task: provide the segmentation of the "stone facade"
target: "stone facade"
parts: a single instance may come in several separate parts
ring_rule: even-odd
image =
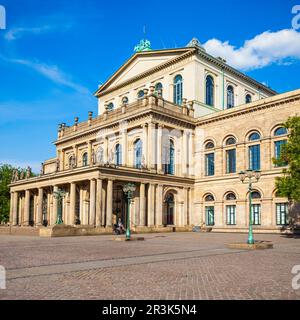
[[[181,49],[143,52],[137,53],[102,86],[94,94],[99,100],[99,115],[95,118],[90,111],[87,121],[79,122],[77,117],[73,126],[60,124],[56,143],[57,157],[44,162],[41,174],[37,177],[16,181],[11,184],[11,225],[31,226],[54,225],[57,218],[58,210],[62,210],[63,220],[66,225],[86,226],[108,232],[119,217],[126,223],[126,210],[127,202],[122,189],[129,181],[136,185],[136,190],[130,206],[130,221],[132,229],[140,232],[167,230],[190,230],[194,225],[210,224],[207,215],[213,215],[212,231],[246,231],[249,222],[248,187],[239,180],[238,172],[249,167],[249,146],[259,144],[261,177],[254,187],[259,196],[252,200],[260,212],[259,224],[254,227],[256,232],[278,232],[283,225],[278,224],[277,205],[287,203],[286,199],[276,198],[275,179],[283,170],[272,165],[272,159],[275,155],[275,141],[287,140],[287,134],[276,136],[275,131],[291,116],[300,112],[300,90],[280,95],[226,65],[224,61],[209,56],[197,43],[195,46]],[[215,77],[214,88],[214,106],[205,105],[205,79],[209,73]],[[181,105],[175,104],[173,78],[180,73],[184,81],[181,90]],[[228,83],[235,87],[235,108],[225,109],[226,99],[224,92]],[[227,150],[235,150],[235,167],[232,173],[228,173]],[[207,154],[214,154],[213,175],[207,175],[207,164],[205,160]],[[60,189],[66,193],[60,208],[54,193]],[[252,102],[245,105],[244,98],[248,92],[252,93]],[[249,137],[254,131],[259,134],[259,140],[249,141]],[[162,84],[163,90],[157,90],[156,85],[158,81]],[[229,210],[234,216],[228,224]],[[228,138],[233,138],[233,143],[227,145]],[[142,89],[143,95],[136,96]],[[112,101],[113,108],[108,107]]]

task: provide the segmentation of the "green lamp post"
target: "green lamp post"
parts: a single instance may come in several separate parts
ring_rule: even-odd
[[[62,199],[65,197],[66,193],[64,190],[60,189],[57,190],[59,191],[54,191],[53,194],[54,198],[57,199],[57,219],[56,224],[58,225],[63,224],[62,215]]]
[[[124,192],[127,198],[127,204],[126,223],[126,239],[129,240],[130,240],[131,235],[130,226],[130,208],[131,200],[136,189],[136,188],[135,184],[131,183],[127,183],[123,188],[123,192]]]
[[[239,174],[239,177],[242,183],[248,183],[249,199],[249,224],[248,239],[247,243],[250,244],[254,244],[255,242],[253,235],[252,207],[252,194],[253,188],[252,190],[252,185],[254,182],[258,182],[261,176],[261,172],[262,171],[249,169],[245,171],[241,171]],[[245,181],[247,177],[248,181]]]

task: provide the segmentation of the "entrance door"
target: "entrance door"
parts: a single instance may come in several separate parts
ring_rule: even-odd
[[[174,202],[174,198],[173,194],[169,194],[166,199],[167,207],[167,225],[173,225],[174,223],[174,206],[175,208]]]

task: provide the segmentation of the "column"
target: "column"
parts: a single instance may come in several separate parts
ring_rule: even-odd
[[[76,196],[76,185],[73,181],[70,185],[70,212],[69,210],[70,217],[69,222],[70,220],[70,224],[75,224],[75,214]]]
[[[158,184],[156,190],[156,199],[155,199],[156,204],[155,221],[155,225],[159,227],[162,226],[162,215],[163,209],[162,211],[163,203],[163,197],[162,199],[163,193],[162,195],[163,190],[163,186]]]
[[[65,152],[62,148],[60,155],[60,171],[63,171],[64,169],[64,164]]]
[[[163,125],[159,124],[158,124],[157,137],[157,169],[158,173],[162,173],[162,133]]]
[[[156,145],[155,140],[156,142],[155,135],[156,137],[155,127],[155,123],[151,123],[151,121],[148,125],[148,165],[150,169],[154,169],[155,168],[156,160]]]
[[[54,195],[55,192],[58,192],[58,186],[54,186],[53,189],[53,207],[51,223],[52,225],[56,223],[57,219],[58,211],[58,200]]]
[[[80,186],[79,201],[79,205],[80,203],[79,208],[80,206],[79,214],[80,218],[78,219],[80,219],[80,223],[83,225],[87,224],[86,221],[84,206],[84,191],[82,186]]]
[[[17,225],[18,221],[18,197],[19,199],[18,194],[18,192],[14,192],[13,195],[13,202],[12,209],[13,207],[12,214],[12,219],[13,217],[12,221],[13,225]],[[19,222],[20,224],[20,220],[19,218]]]
[[[148,212],[147,225],[148,227],[152,227],[154,224],[154,184],[151,184],[150,182],[148,189],[148,202],[147,214]]]
[[[96,197],[96,227],[100,227],[102,224],[102,188],[103,186],[102,179],[97,179]]]
[[[92,158],[92,141],[88,141],[88,164],[91,166],[93,164],[92,161],[93,163]]]
[[[149,166],[148,157],[148,127],[147,129],[148,125],[147,124],[143,124],[142,126],[143,130],[143,155],[145,160],[145,164],[147,168]]]
[[[25,192],[25,200],[24,217],[24,223],[22,223],[26,226],[30,225],[29,224],[30,206],[30,192],[31,191],[27,190]]]
[[[109,158],[108,160],[109,155],[108,154],[108,137],[104,137],[104,161],[105,163],[108,162]]]
[[[95,226],[96,208],[96,180],[94,179],[93,178],[90,182],[90,217],[89,221],[90,225]]]
[[[113,192],[113,180],[109,179],[107,185],[107,194],[106,219],[106,227],[112,227],[112,210]]]
[[[123,129],[122,132],[122,164],[125,166],[129,165],[128,164],[128,156],[127,158],[128,151],[127,134],[127,129]]]
[[[189,133],[189,161],[188,159],[189,174],[190,176],[194,175],[194,135],[191,130]]]
[[[145,226],[146,217],[145,216],[145,185],[146,184],[142,183],[140,185],[140,217],[139,222],[140,220],[140,226]]]
[[[38,191],[38,199],[37,216],[36,225],[40,226],[41,225],[42,225],[43,206],[43,188],[39,188]]]
[[[75,165],[77,168],[78,162],[78,149],[77,145],[74,145],[73,147],[73,151],[75,158],[76,162]]]
[[[189,211],[188,208],[189,210],[188,203],[189,202],[188,195],[188,188],[184,188],[183,190],[184,202],[183,221],[183,224],[184,226],[188,225],[188,215]]]
[[[189,226],[193,225],[193,219],[192,214],[194,214],[193,205],[193,196],[194,190],[191,188],[189,188],[188,191],[188,197],[189,201],[188,210],[188,224]]]
[[[181,172],[184,177],[187,173],[187,154],[187,134],[185,130],[182,130],[181,143],[181,162],[182,160],[181,167]]]
[[[10,208],[9,221],[12,226],[13,223],[13,207],[14,197],[14,193],[12,192],[10,192]]]

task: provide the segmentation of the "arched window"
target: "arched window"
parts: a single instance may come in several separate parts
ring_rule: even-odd
[[[213,142],[211,141],[210,141],[205,144],[205,148],[206,150],[213,149],[215,146]]]
[[[208,75],[206,78],[206,104],[210,106],[214,106],[214,81],[212,77],[213,76]]]
[[[174,85],[173,83],[174,88],[173,93],[174,93],[173,100],[175,104],[180,105],[182,104],[183,94],[183,79],[181,75],[177,75],[174,79]]]
[[[112,102],[108,104],[107,107],[107,111],[112,111],[114,109],[114,105]]]
[[[252,141],[260,140],[260,138],[261,138],[259,133],[258,132],[254,132],[249,135],[249,139],[247,140]]]
[[[247,104],[252,102],[252,96],[249,94],[247,94],[245,98],[245,103]]]
[[[227,87],[227,108],[230,109],[228,108],[233,108],[234,106],[234,89],[231,85]]]
[[[174,175],[175,171],[174,164],[174,156],[175,152],[174,143],[172,140],[169,140],[169,144],[165,151],[167,153],[166,158],[166,160],[164,166],[164,170],[165,174],[167,174]]]
[[[142,90],[138,91],[137,97],[138,99],[142,99],[144,96],[144,92],[145,91]]]
[[[118,167],[119,166],[122,164],[122,148],[120,144],[117,144],[115,148],[115,163]]]
[[[171,193],[167,195],[165,200],[167,209],[166,216],[166,224],[169,225],[173,225],[174,223],[174,205],[175,207],[174,195]]]
[[[230,192],[226,194],[226,200],[229,201],[236,200],[236,195],[232,192]]]
[[[252,191],[251,194],[251,198],[254,199],[261,199],[261,195],[260,192],[255,190],[256,191]]]
[[[158,95],[160,95],[158,94],[162,95],[163,87],[162,83],[158,82],[160,83],[156,83],[155,86],[155,94]]]
[[[285,135],[288,133],[286,128],[282,127],[280,127],[276,129],[274,133],[274,136],[278,136]]]
[[[235,145],[236,143],[236,139],[234,137],[230,137],[226,139],[225,145],[227,146],[231,145]]]
[[[85,152],[82,157],[82,164],[83,166],[87,166],[88,164],[88,154]]]
[[[98,150],[96,159],[97,163],[103,163],[104,161],[104,151],[102,147],[101,146]]]
[[[209,195],[206,195],[204,200],[206,201],[204,202],[211,202],[215,201],[214,196],[212,194],[208,194]]]
[[[122,99],[122,103],[124,104],[128,104],[129,100],[127,96],[124,96]]]
[[[134,144],[134,162],[135,168],[141,168],[142,164],[142,141],[139,139],[137,139]]]

